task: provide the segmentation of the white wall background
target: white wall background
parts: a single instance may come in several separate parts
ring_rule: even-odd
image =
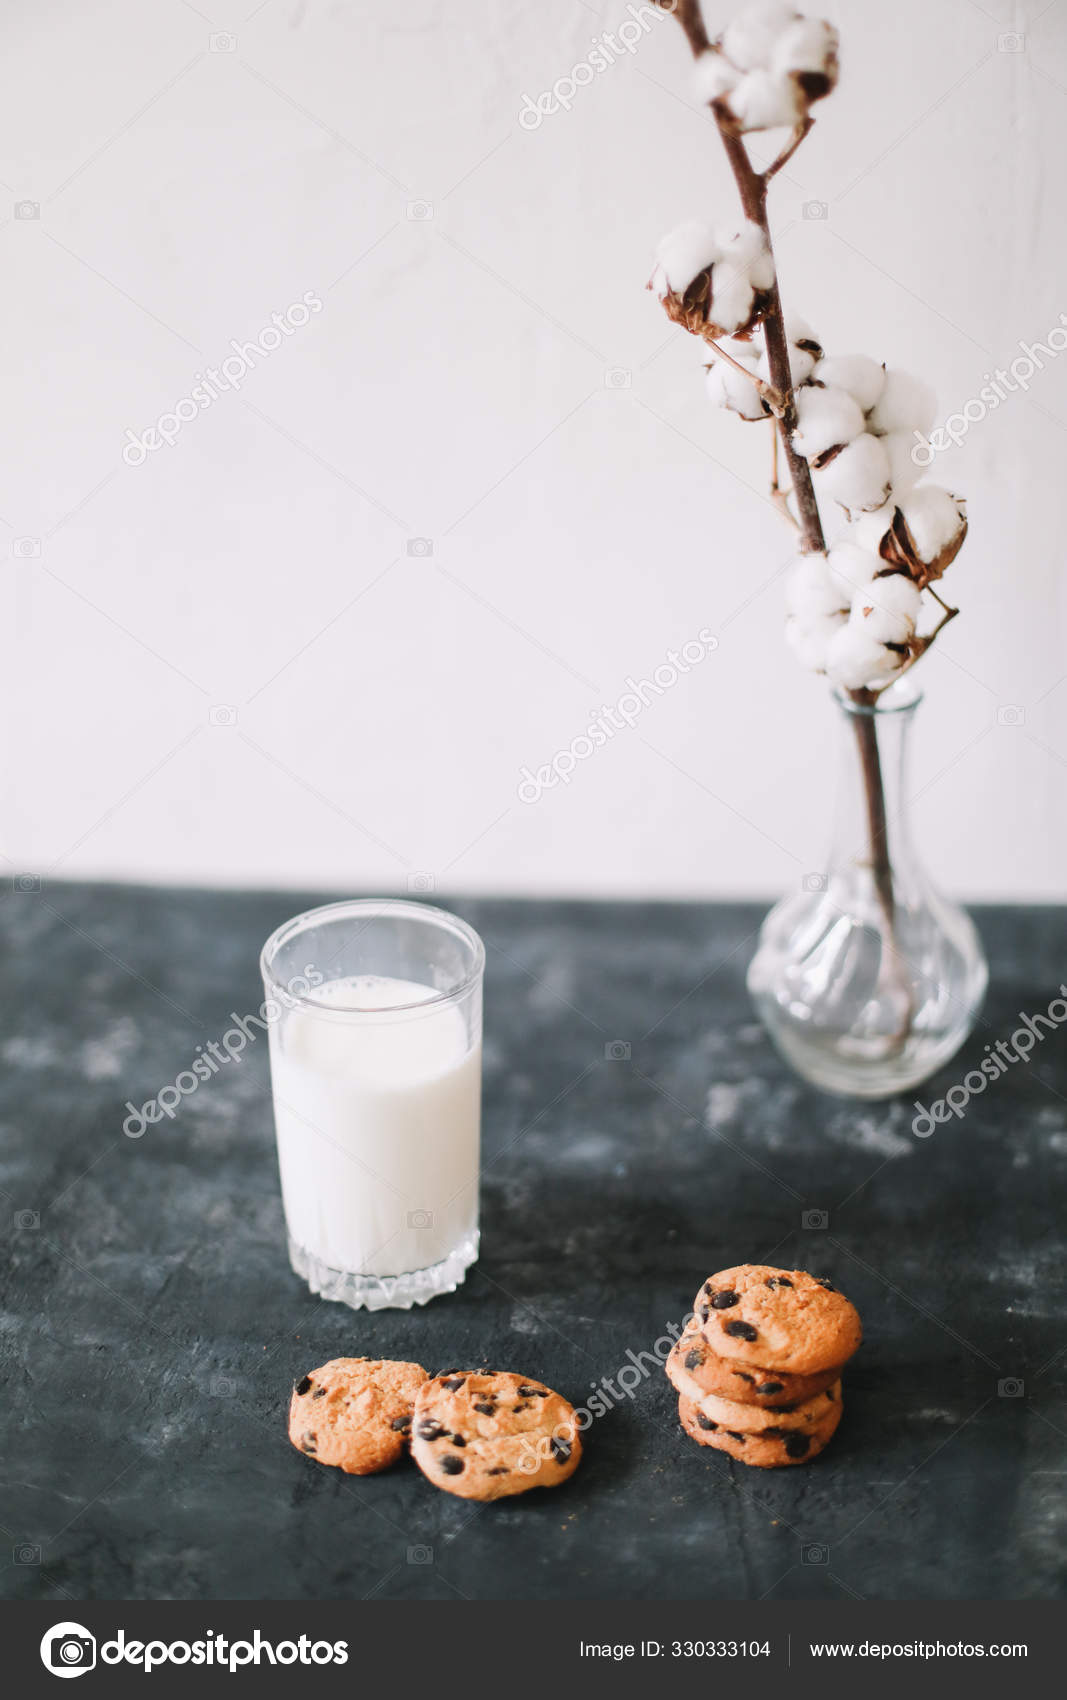
[[[824,860],[832,721],[823,684],[799,670],[782,644],[781,572],[790,543],[766,500],[765,433],[709,409],[697,349],[642,289],[657,236],[683,216],[732,207],[732,189],[710,121],[689,99],[689,56],[676,23],[657,18],[639,47],[532,132],[517,123],[524,93],[536,99],[628,14],[622,0],[409,0],[402,6],[326,0],[3,0],[0,260],[5,290],[0,491],[6,753],[1,846],[7,873],[398,890],[425,872],[444,890],[681,894],[775,893]],[[773,211],[784,294],[839,352],[860,348],[925,371],[949,413],[1067,312],[1062,167],[1067,126],[1067,3],[833,0],[826,8],[843,30],[843,82],[778,188]],[[965,896],[1062,897],[1067,719],[1063,554],[1067,355],[943,456],[933,474],[968,495],[972,533],[949,583],[964,612],[921,667],[927,692],[913,784],[921,841],[941,882]],[[517,801],[517,779],[583,732],[591,711],[707,625],[719,636],[717,653],[535,807]],[[122,445],[190,394],[197,376],[310,290],[324,309],[140,467],[123,464]],[[410,538],[432,538],[433,555],[408,554]]]

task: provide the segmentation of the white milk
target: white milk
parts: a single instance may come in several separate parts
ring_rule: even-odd
[[[441,1262],[475,1231],[477,1220],[481,1061],[480,1045],[469,1050],[463,1013],[448,1004],[391,1016],[388,1010],[434,998],[431,987],[374,975],[331,981],[315,990],[315,1002],[365,1010],[358,1017],[291,1009],[270,1029],[271,1069],[283,1198],[290,1237],[307,1253],[334,1269],[384,1277],[406,1273]]]

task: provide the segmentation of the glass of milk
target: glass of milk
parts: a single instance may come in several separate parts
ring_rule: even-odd
[[[358,1308],[406,1308],[456,1288],[477,1256],[484,946],[472,928],[445,911],[413,902],[362,899],[319,907],[288,921],[269,938],[260,957],[265,989],[274,1013],[270,1028],[271,1075],[281,1183],[292,1267],[315,1292]]]

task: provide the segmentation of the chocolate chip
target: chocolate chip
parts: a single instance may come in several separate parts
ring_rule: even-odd
[[[528,1410],[530,1407],[529,1402],[524,1401],[516,1404],[514,1407],[515,1412],[522,1412]]]
[[[486,1473],[491,1476],[504,1475],[509,1473],[508,1467],[500,1466],[490,1468]]]
[[[451,1434],[451,1442],[454,1446],[461,1447],[465,1447],[467,1443],[465,1437],[458,1433]]]
[[[735,1290],[725,1289],[713,1294],[711,1298],[711,1307],[717,1310],[727,1309],[736,1305],[739,1301],[739,1295]]]
[[[393,1431],[404,1431],[410,1429],[411,1421],[411,1416],[401,1416],[393,1419],[390,1426]]]
[[[776,1276],[765,1279],[765,1285],[772,1290],[779,1287],[792,1288],[794,1283],[785,1276]]]
[[[707,1431],[717,1431],[718,1425],[706,1416],[704,1412],[698,1410],[697,1415],[697,1423],[700,1428]]]
[[[317,1446],[317,1435],[310,1431],[308,1431],[303,1434],[301,1442],[302,1449],[306,1453],[311,1454],[315,1454]]]
[[[313,1396],[316,1400],[326,1396],[327,1388],[321,1387],[316,1389]]]
[[[735,1431],[727,1431],[729,1437],[742,1444],[746,1443],[747,1437],[744,1433],[742,1433]]]
[[[705,1361],[705,1353],[701,1348],[697,1347],[687,1352],[684,1361],[684,1367],[688,1370],[692,1370],[701,1366]]]
[[[441,1457],[438,1461],[439,1467],[444,1474],[457,1475],[464,1471],[464,1461],[460,1460],[449,1454]]]
[[[572,1447],[570,1442],[554,1437],[551,1441],[551,1449],[558,1464],[565,1464],[571,1456]]]
[[[521,1385],[518,1390],[519,1397],[525,1398],[542,1397],[546,1396],[546,1390],[526,1385]]]
[[[799,1408],[800,1400],[775,1407],[781,1414],[792,1414]]]
[[[826,1389],[825,1392],[825,1396],[829,1401],[834,1402],[834,1393],[832,1389]]]
[[[815,1277],[817,1284],[829,1291],[835,1291],[834,1285],[829,1278],[823,1277]]]
[[[761,1438],[784,1438],[788,1435],[789,1431],[778,1427],[769,1427],[760,1431]]]
[[[447,1432],[442,1425],[432,1419],[427,1419],[420,1422],[415,1431],[418,1438],[431,1442],[438,1439]]]
[[[494,1416],[496,1413],[496,1406],[492,1403],[485,1401],[476,1401],[473,1407],[475,1411],[488,1416]]]
[[[738,1319],[734,1319],[724,1324],[724,1332],[728,1335],[751,1342],[755,1342],[759,1336],[755,1327],[748,1322]]]
[[[713,1292],[713,1284],[710,1279],[705,1282],[702,1290],[709,1295]]]
[[[703,1302],[699,1307],[698,1312],[701,1321],[705,1322],[709,1319],[711,1307],[707,1302]]]
[[[751,1384],[755,1382],[755,1377],[747,1372],[737,1371],[738,1377]]]
[[[794,1432],[789,1435],[785,1442],[785,1451],[790,1458],[800,1459],[806,1456],[810,1447],[810,1437],[806,1434]]]
[[[784,1390],[784,1385],[782,1382],[773,1380],[757,1385],[755,1389],[756,1394],[762,1396],[769,1396],[780,1393]]]
[[[294,1386],[294,1391],[297,1396],[305,1396],[311,1388],[313,1384],[310,1376],[305,1375],[299,1383]]]
[[[466,1379],[466,1375],[450,1375],[448,1378],[442,1377],[441,1382],[442,1386],[450,1391],[456,1391],[463,1385]]]

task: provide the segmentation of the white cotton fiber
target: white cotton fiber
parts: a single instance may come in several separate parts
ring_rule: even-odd
[[[920,592],[912,580],[901,573],[894,573],[874,580],[856,592],[852,602],[850,620],[853,625],[861,627],[868,635],[882,643],[905,643],[913,636],[920,609]]]
[[[844,613],[834,613],[806,621],[793,617],[787,619],[785,629],[786,641],[804,666],[818,672],[826,671],[829,644],[836,634],[846,626],[847,622]]]
[[[705,103],[718,99],[729,93],[738,81],[739,73],[718,51],[707,51],[700,54],[694,66],[693,83],[696,98]]]
[[[767,290],[773,286],[775,279],[774,261],[763,232],[757,224],[747,220],[738,231],[718,231],[718,238],[721,251],[720,265],[724,264],[746,276],[754,289]]]
[[[786,577],[786,603],[788,611],[803,623],[808,623],[822,616],[843,611],[848,605],[848,598],[839,582],[829,571],[825,556],[818,553],[809,553],[798,557],[788,570]]]
[[[791,380],[794,388],[798,388],[808,380],[815,365],[814,356],[793,344],[789,344],[788,349]],[[766,382],[772,382],[768,357],[765,349],[760,357],[758,369],[760,377]]]
[[[849,541],[842,541],[834,544],[827,555],[827,566],[832,576],[838,581],[847,599],[851,604],[854,592],[867,585],[884,566],[884,562],[877,556]]]
[[[857,403],[844,390],[803,386],[797,394],[798,428],[794,435],[794,445],[798,453],[810,460],[817,457],[836,445],[849,443],[864,430],[864,416]]]
[[[889,433],[881,439],[885,446],[889,460],[890,478],[894,498],[899,499],[912,490],[922,476],[925,469],[915,463],[912,457],[912,451],[916,446],[917,440],[911,432],[897,431]]]
[[[830,23],[814,18],[798,18],[779,34],[772,49],[771,62],[772,69],[780,73],[823,73],[833,83],[836,79],[839,36],[837,31]]]
[[[727,264],[717,263],[712,271],[712,294],[709,309],[709,321],[726,333],[735,332],[746,324],[751,315],[754,301],[752,284],[744,272],[738,273]]]
[[[871,411],[868,425],[870,430],[883,434],[888,432],[917,430],[927,434],[933,425],[936,409],[936,398],[930,386],[916,376],[903,371],[891,369],[887,371],[881,395]]]
[[[885,503],[889,493],[889,458],[882,440],[864,432],[847,445],[823,468],[815,472],[817,488],[851,513],[877,509]]]
[[[750,132],[783,127],[794,127],[799,121],[805,103],[793,79],[765,70],[753,70],[744,76],[729,96],[729,106],[743,131]]]
[[[752,379],[739,372],[725,360],[716,357],[706,376],[706,387],[709,398],[715,405],[727,408],[748,420],[756,420],[768,416]],[[755,374],[755,364],[747,368]]]
[[[870,410],[880,398],[885,382],[885,368],[872,358],[861,354],[829,356],[820,361],[815,376],[818,381],[830,386],[844,389],[853,397],[864,412]]]
[[[959,538],[965,524],[965,504],[940,486],[923,484],[913,490],[899,505],[920,559],[924,562],[931,563],[947,548]]]
[[[877,555],[881,541],[891,526],[896,509],[895,499],[891,496],[888,502],[881,508],[855,516],[849,526],[847,533],[847,541],[865,550]]]
[[[776,46],[781,38],[798,16],[793,7],[786,4],[762,3],[749,4],[727,25],[722,38],[722,47],[728,58],[741,69],[747,71],[769,65]]]
[[[713,229],[702,220],[692,219],[684,222],[661,239],[656,252],[656,265],[649,284],[662,299],[669,292],[682,295],[698,274],[714,262],[719,253],[719,245]]]
[[[827,646],[826,670],[833,681],[847,689],[876,688],[888,683],[906,658],[897,654],[849,621],[836,632]]]

